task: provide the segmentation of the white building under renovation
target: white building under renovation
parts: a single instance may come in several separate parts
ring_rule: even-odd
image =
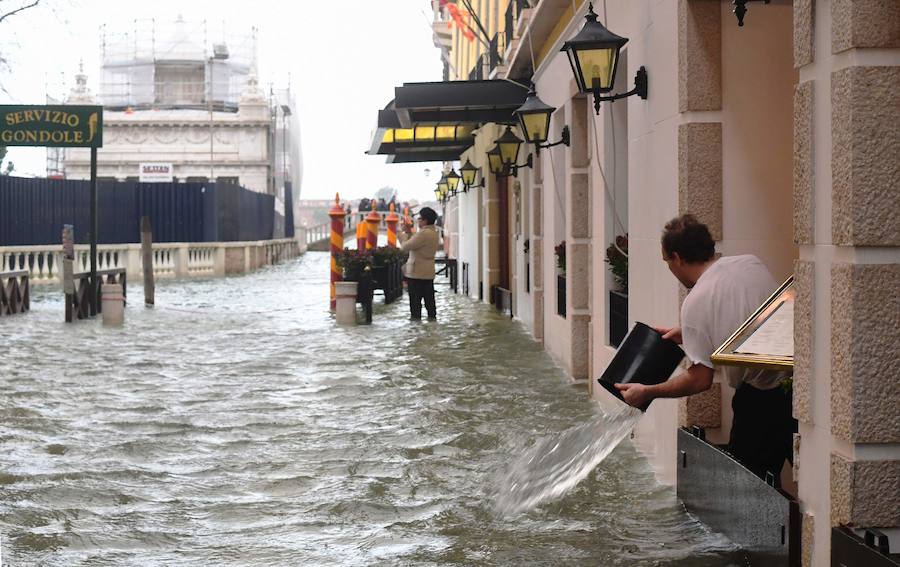
[[[180,19],[167,24],[154,20],[136,20],[134,29],[124,33],[101,28],[101,66],[100,91],[95,97],[87,87],[87,76],[81,70],[66,103],[104,105],[104,147],[98,151],[98,179],[103,180],[181,182],[232,182],[251,190],[276,195],[276,235],[283,234],[284,202],[298,202],[302,175],[299,121],[291,89],[261,89],[257,79],[256,30],[252,28],[247,35],[214,30],[207,22],[191,23]],[[89,179],[90,154],[88,149],[70,149],[65,152],[62,175],[72,179]]]

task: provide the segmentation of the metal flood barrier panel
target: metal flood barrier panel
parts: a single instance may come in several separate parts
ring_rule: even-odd
[[[860,537],[845,527],[834,527],[831,533],[831,567],[900,567],[900,554],[890,554],[887,537],[876,530],[866,530],[865,538]]]
[[[153,242],[202,242],[267,240],[274,237],[275,195],[257,193],[225,181],[214,183],[139,183],[131,181],[98,181],[98,239],[100,244],[140,243],[140,218],[147,215],[153,220]],[[0,176],[0,246],[58,245],[63,224],[74,224],[76,243],[89,243],[90,189],[88,181]]]
[[[702,429],[697,436],[682,427],[678,433],[677,493],[688,512],[715,531],[722,533],[742,548],[750,565],[757,567],[794,567],[800,565],[800,514],[797,502],[755,475],[719,448],[702,439]]]

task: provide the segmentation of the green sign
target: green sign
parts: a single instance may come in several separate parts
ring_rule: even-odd
[[[33,105],[0,105],[0,146],[88,147],[102,147],[103,106],[80,106],[58,105],[37,106]]]

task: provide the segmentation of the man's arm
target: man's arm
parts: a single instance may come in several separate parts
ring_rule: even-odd
[[[426,244],[426,242],[423,236],[423,231],[419,231],[411,236],[406,240],[401,240],[401,245],[400,247],[402,251],[406,252],[420,248]]]
[[[657,398],[675,398],[687,396],[703,392],[709,389],[713,382],[713,369],[701,364],[694,364],[686,371],[660,384],[654,385],[646,385],[638,383],[614,384],[620,392],[627,403],[635,407],[641,406],[647,402]]]

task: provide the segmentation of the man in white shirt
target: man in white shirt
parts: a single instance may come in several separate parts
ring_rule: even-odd
[[[690,291],[681,308],[681,327],[658,329],[664,337],[682,345],[691,364],[688,370],[661,384],[649,386],[637,383],[616,384],[626,402],[637,407],[652,399],[681,397],[703,392],[711,387],[715,373],[719,371],[736,391],[732,404],[734,414],[728,450],[746,467],[761,477],[770,472],[778,479],[784,460],[791,458],[792,435],[797,429],[791,414],[791,394],[780,386],[787,374],[775,371],[736,367],[714,367],[710,355],[776,290],[776,283],[767,269],[756,256],[746,255],[717,258],[708,228],[690,215],[682,215],[666,224],[661,241],[663,259],[675,277]]]

